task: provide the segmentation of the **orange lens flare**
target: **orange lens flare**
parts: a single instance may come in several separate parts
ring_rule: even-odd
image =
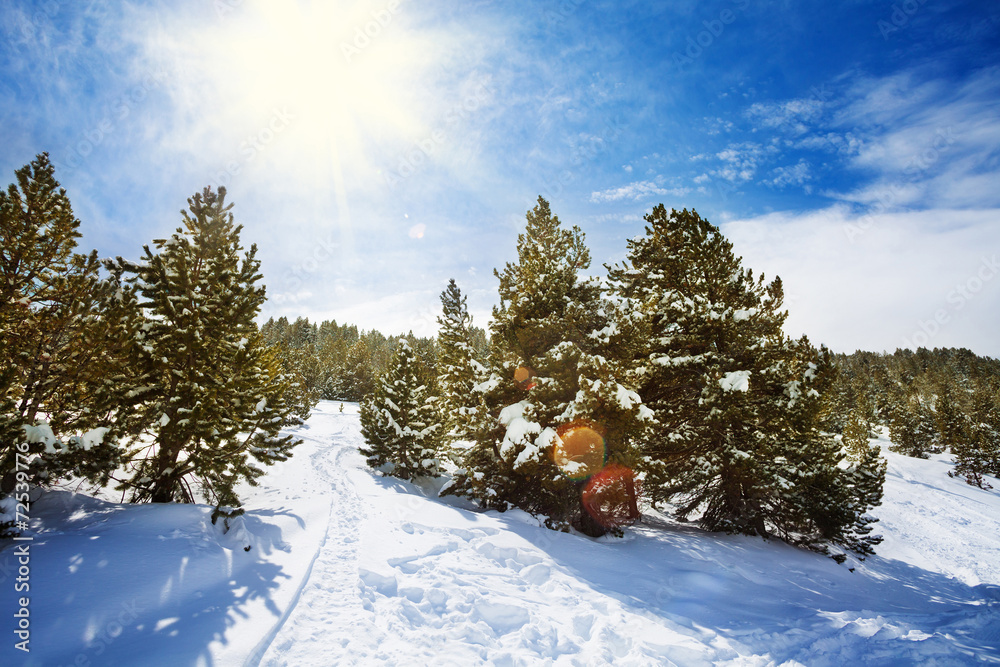
[[[585,422],[572,422],[557,429],[557,436],[552,451],[553,461],[566,476],[577,481],[587,479],[596,473],[604,466],[606,451],[604,437],[596,425]]]
[[[641,495],[641,481],[636,479],[633,470],[620,464],[612,463],[590,478],[584,489],[582,497],[583,506],[593,519],[606,528],[616,528],[634,523],[642,516],[639,510],[639,499]]]
[[[522,389],[527,390],[534,388],[536,384],[533,380],[534,374],[533,370],[523,366],[516,369],[514,373],[514,380]]]

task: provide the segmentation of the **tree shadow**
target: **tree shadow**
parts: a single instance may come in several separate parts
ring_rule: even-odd
[[[289,551],[279,527],[266,520],[277,515],[293,516],[302,526],[302,520],[286,509],[247,512],[244,522],[255,543],[250,551],[226,549],[210,519],[212,507],[197,505],[123,505],[63,492],[51,492],[31,508],[45,527],[31,541],[31,654],[8,653],[11,643],[6,641],[0,663],[34,665],[84,664],[99,665],[208,665],[231,644],[235,655],[261,637],[230,637],[230,631],[237,622],[248,617],[247,606],[263,605],[277,622],[282,612],[270,597],[289,575],[266,558],[276,550]],[[11,619],[14,610],[12,596],[0,599],[0,614]],[[262,634],[271,628],[253,628]]]
[[[836,665],[847,656],[872,655],[872,664],[912,664],[932,658],[941,665],[1000,657],[1000,585],[971,586],[953,578],[894,559],[874,555],[861,563],[838,564],[829,557],[775,540],[707,532],[696,526],[649,514],[622,538],[594,538],[542,529],[522,512],[488,513],[512,532],[548,555],[560,567],[597,592],[613,597],[632,609],[658,617],[704,639],[708,632],[778,663],[791,660],[809,664]],[[426,500],[443,502],[427,490],[396,478],[372,475],[379,487],[410,497],[416,512]],[[476,510],[443,501],[454,510],[479,514]]]
[[[750,642],[752,649],[766,651],[776,663],[808,657],[802,644],[784,638],[797,636],[806,643],[840,635],[829,644],[867,646],[869,632],[880,642],[898,639],[893,632],[911,631],[910,640],[891,644],[917,658],[926,655],[951,654],[942,664],[960,664],[966,660],[995,660],[1000,656],[1000,585],[969,585],[959,580],[894,559],[873,556],[860,563],[839,565],[828,557],[777,541],[745,536],[710,533],[695,526],[654,519],[630,528],[624,539],[598,538],[541,530],[516,519],[506,520],[501,513],[498,518],[511,530],[541,550],[587,585],[624,603],[697,632],[708,628],[734,642]],[[878,664],[911,664],[905,652]],[[806,664],[836,664],[836,652],[828,661],[814,655]]]

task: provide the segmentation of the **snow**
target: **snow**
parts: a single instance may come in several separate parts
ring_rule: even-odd
[[[507,427],[500,449],[501,455],[508,456],[522,447],[513,465],[517,467],[537,457],[539,453],[538,446],[530,441],[529,436],[541,433],[541,428],[539,424],[526,420],[523,416],[523,411],[527,404],[526,400],[507,406],[501,410],[499,421]]]
[[[473,386],[473,391],[479,393],[487,393],[496,389],[500,384],[500,379],[495,376],[491,376],[489,379],[477,384]]]
[[[22,428],[25,434],[25,441],[29,443],[37,443],[44,444],[46,453],[56,453],[59,451],[55,446],[59,441],[52,430],[49,424],[43,420],[40,420],[35,426],[23,425]]]
[[[433,484],[419,486],[368,471],[361,455],[357,405],[322,401],[305,426],[289,431],[305,440],[288,462],[269,468],[257,487],[240,489],[248,511],[224,535],[204,505],[126,505],[61,491],[44,492],[29,508],[31,654],[14,649],[11,620],[18,604],[14,589],[18,558],[9,542],[0,552],[0,623],[7,638],[0,647],[0,665],[118,664],[158,665],[505,665],[550,664],[700,665],[997,664],[1000,632],[1000,493],[977,489],[946,475],[951,466],[946,455],[920,461],[886,451],[889,466],[883,506],[873,511],[885,540],[874,557],[838,565],[828,557],[756,538],[707,533],[650,510],[623,538],[591,538],[547,530],[524,511],[480,512],[456,497],[438,499]]]
[[[516,469],[527,463],[538,460],[545,449],[551,446],[558,436],[555,430],[547,427],[540,432],[535,440],[526,444],[513,463],[513,467]],[[532,423],[524,422],[533,429],[525,434],[537,431],[538,425]],[[507,433],[510,434],[509,428]]]
[[[77,445],[88,451],[95,446],[99,446],[103,443],[105,435],[111,430],[106,427],[98,427],[87,431],[77,438],[73,439]]]
[[[718,381],[724,392],[736,391],[747,392],[749,388],[749,383],[750,371],[734,371],[726,374]]]
[[[618,405],[627,410],[641,404],[642,400],[637,392],[628,389],[617,383],[615,398]]]
[[[502,425],[509,427],[512,421],[518,418],[522,418],[524,408],[525,408],[527,404],[526,400],[521,402],[504,407],[501,411],[499,416],[499,420]]]

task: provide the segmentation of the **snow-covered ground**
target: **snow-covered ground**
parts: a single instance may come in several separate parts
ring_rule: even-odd
[[[305,441],[290,461],[270,470],[257,488],[244,490],[251,550],[210,524],[211,507],[199,506],[129,506],[64,492],[47,492],[31,508],[29,593],[15,593],[20,557],[12,544],[0,551],[0,665],[469,665],[603,664],[646,665],[922,665],[1000,664],[1000,493],[979,490],[948,477],[947,456],[923,461],[890,454],[885,503],[877,512],[885,539],[876,558],[840,565],[828,558],[760,539],[709,534],[650,513],[622,539],[593,539],[546,530],[524,513],[477,513],[456,499],[437,500],[431,490],[371,473],[356,449],[361,442],[356,405],[322,402],[299,434]],[[30,654],[15,649],[15,614],[22,596],[30,597]]]

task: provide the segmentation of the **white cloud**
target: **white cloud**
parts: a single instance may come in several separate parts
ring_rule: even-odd
[[[771,171],[773,178],[763,181],[769,185],[781,188],[791,185],[797,185],[801,186],[811,179],[809,164],[804,160],[800,160],[797,164],[785,167],[777,167]]]
[[[990,269],[1000,253],[996,240],[997,209],[974,211],[940,209],[864,216],[850,213],[843,205],[808,213],[785,212],[727,222],[721,226],[746,266],[771,277],[782,276],[789,315],[785,332],[796,336],[806,333],[815,344],[824,343],[836,351],[851,352],[857,349],[891,351],[909,344],[930,347],[966,347],[977,353],[1000,358],[1000,344],[994,332],[1000,329],[1000,277]]]
[[[680,197],[690,193],[691,189],[682,187],[666,188],[653,181],[638,181],[620,187],[592,193],[589,201],[597,203],[625,200],[636,201],[653,196],[660,196],[667,195]]]
[[[829,103],[800,99],[774,104],[755,104],[745,113],[767,127],[786,128],[800,122],[808,125],[790,145],[797,150],[818,150],[843,156],[856,173],[869,175],[863,184],[845,192],[827,191],[830,197],[891,210],[902,206],[926,208],[965,207],[988,207],[1000,204],[1000,189],[995,187],[996,164],[1000,161],[1000,120],[994,102],[1000,94],[1000,66],[982,69],[959,85],[939,77],[927,67],[918,67],[886,77],[852,76]],[[732,147],[717,156],[729,162],[730,171],[720,171],[719,176],[734,179],[739,157],[744,168],[755,162],[752,150],[748,157]],[[766,184],[793,183],[796,174],[777,172]]]
[[[756,103],[747,108],[746,115],[752,120],[758,122],[764,127],[781,129],[796,135],[803,134],[809,131],[809,125],[820,115],[824,103],[817,99],[793,99],[784,102],[776,103]]]
[[[763,144],[752,142],[740,142],[729,145],[714,156],[726,165],[709,172],[712,176],[733,182],[744,182],[752,179],[761,163],[779,153],[780,149],[775,143]]]

